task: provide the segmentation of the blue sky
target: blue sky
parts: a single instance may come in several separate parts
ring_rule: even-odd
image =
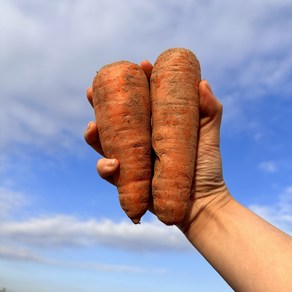
[[[94,118],[85,96],[86,87],[90,86],[96,71],[104,64],[123,59],[138,63],[145,58],[153,62],[160,53],[169,47],[186,47],[195,52],[202,66],[202,77],[209,80],[215,94],[223,104],[224,108],[221,136],[224,176],[232,195],[240,202],[288,233],[292,235],[292,49],[292,2],[284,0],[205,1],[103,0],[57,1],[1,0],[0,5],[0,267],[0,288],[5,287],[10,291],[34,292],[65,291],[232,291],[221,278],[174,227],[166,227],[150,214],[143,217],[142,225],[134,226],[119,207],[116,189],[99,178],[94,167],[99,156],[83,142],[83,132],[88,122]]]

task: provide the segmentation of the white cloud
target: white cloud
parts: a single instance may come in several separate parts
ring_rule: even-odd
[[[141,252],[146,251],[167,251],[171,250],[180,251],[187,251],[190,246],[188,242],[175,227],[167,227],[160,223],[146,222],[139,225],[134,225],[133,223],[124,221],[117,223],[110,220],[97,221],[93,220],[89,220],[83,221],[71,216],[64,216],[59,215],[45,218],[33,218],[29,220],[20,222],[14,221],[5,221],[0,223],[0,235],[7,240],[13,240],[25,244],[51,248],[49,247],[91,246],[98,245],[132,251],[137,251]]]
[[[257,204],[251,205],[248,207],[257,214],[272,224],[289,234],[292,235],[292,186],[285,188],[279,198],[278,202],[272,205],[263,205]]]
[[[4,25],[0,30],[4,45],[0,58],[1,78],[0,112],[1,136],[0,150],[9,152],[15,143],[22,143],[39,147],[44,151],[50,151],[54,148],[74,149],[82,137],[83,128],[91,116],[91,111],[86,102],[84,95],[86,87],[90,84],[95,71],[106,63],[125,58],[138,62],[146,57],[153,61],[162,50],[172,46],[185,46],[194,50],[201,60],[204,77],[210,79],[215,88],[228,96],[226,102],[236,106],[232,110],[239,112],[244,99],[264,95],[274,90],[288,91],[292,59],[290,30],[291,24],[291,2],[283,0],[257,1],[241,1],[234,3],[227,1],[183,1],[138,1],[128,0],[121,2],[104,0],[96,1],[63,1],[51,1],[5,1],[1,8],[0,17]],[[234,88],[238,90],[241,97],[239,103]],[[238,101],[232,103],[231,98]]]
[[[272,173],[276,172],[277,170],[277,166],[275,162],[273,161],[263,161],[265,162],[261,162],[258,166],[259,169],[265,172]]]
[[[12,190],[8,188],[0,186],[0,220],[4,221],[2,220],[7,217],[8,217],[13,213],[14,213],[19,209],[23,208],[24,206],[28,204],[28,200],[22,193],[15,191]]]
[[[150,268],[152,269],[137,266],[123,265],[117,265],[119,264],[113,265],[97,263],[82,262],[84,263],[67,262],[62,264],[64,265],[75,268],[91,270],[111,273],[139,273],[137,274],[143,273],[158,274],[162,274],[166,272],[166,269],[162,268]]]
[[[150,252],[171,251],[184,252],[191,249],[190,244],[177,228],[173,226],[166,226],[158,221],[142,221],[141,224],[135,225],[130,221],[114,222],[108,219],[101,220],[89,219],[85,220],[69,215],[58,214],[50,216],[38,216],[31,217],[30,211],[27,207],[31,207],[32,197],[15,190],[11,187],[0,186],[0,233],[1,243],[11,243],[14,245],[23,247],[51,249],[58,248],[82,248],[100,246],[134,252]],[[25,256],[25,252],[20,252],[17,256]],[[10,252],[7,256],[11,257]],[[2,256],[3,254],[3,245],[2,247]],[[32,258],[36,255],[32,254]]]
[[[167,252],[171,251],[186,252],[191,249],[190,245],[178,229],[172,227],[168,227],[158,222],[145,222],[135,226],[132,222],[127,222],[123,221],[118,223],[108,220],[97,221],[93,220],[80,220],[72,216],[56,215],[56,216],[41,218],[33,218],[26,221],[2,221],[0,224],[0,236],[2,240],[0,247],[0,259],[12,261],[17,261],[32,262],[40,264],[50,265],[114,273],[157,273],[159,274],[167,272],[164,268],[150,268],[141,266],[122,264],[111,264],[99,262],[77,261],[62,260],[60,257],[46,256],[46,252],[49,251],[66,248],[85,248],[102,246],[108,248],[119,249],[128,252]]]
[[[29,262],[47,265],[58,266],[64,267],[72,269],[72,268],[79,269],[92,270],[100,272],[115,273],[149,273],[151,274],[156,273],[160,274],[166,272],[166,270],[162,268],[152,268],[150,269],[143,267],[133,265],[119,264],[108,264],[104,263],[92,262],[78,261],[80,262],[72,261],[64,261],[64,260],[45,257],[40,254],[35,252],[30,249],[20,248],[14,245],[0,245],[0,259],[17,262],[23,262],[27,263]]]
[[[35,253],[25,249],[21,248],[16,248],[11,246],[5,245],[0,245],[0,258],[2,259],[16,261],[35,262],[43,263],[45,262],[47,263],[50,262],[41,256],[36,254]]]

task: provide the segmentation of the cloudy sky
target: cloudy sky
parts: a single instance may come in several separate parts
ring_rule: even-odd
[[[90,120],[94,119],[93,113],[86,100],[85,93],[97,70],[104,64],[123,59],[138,63],[145,58],[153,62],[160,53],[169,47],[186,47],[196,53],[202,68],[202,77],[208,80],[224,107],[221,145],[225,179],[232,195],[240,202],[288,233],[292,235],[292,40],[291,36],[292,18],[292,3],[288,0],[227,1],[123,0],[73,0],[45,1],[0,0],[0,265],[0,289],[5,287],[10,291],[34,292],[65,291],[231,291],[221,278],[174,227],[165,227],[148,213],[140,226],[134,226],[119,207],[116,189],[99,178],[94,167],[99,156],[83,142],[83,132]]]

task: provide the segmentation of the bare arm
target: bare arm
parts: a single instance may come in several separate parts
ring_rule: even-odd
[[[204,209],[185,233],[186,236],[193,245],[218,272],[235,291],[291,291],[292,287],[292,241],[290,236],[284,233],[255,214],[231,198],[224,203],[219,201]]]

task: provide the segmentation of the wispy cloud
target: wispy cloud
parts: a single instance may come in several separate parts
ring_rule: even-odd
[[[113,273],[143,273],[158,274],[165,273],[167,269],[161,268],[148,268],[140,266],[133,265],[119,264],[110,264],[98,262],[76,261],[72,261],[57,259],[50,257],[46,257],[40,254],[42,253],[37,253],[31,249],[25,248],[21,248],[17,246],[13,245],[0,245],[0,259],[8,261],[20,262],[41,264],[43,265],[58,266],[77,269],[92,270],[100,272]]]
[[[131,265],[133,266],[127,265],[117,265],[119,264],[113,265],[97,263],[81,262],[82,263],[70,262],[63,262],[63,265],[68,266],[75,268],[91,270],[112,273],[136,273],[140,274],[141,273],[158,274],[162,274],[167,272],[167,270],[163,268],[147,268]]]
[[[139,225],[135,225],[131,222],[122,221],[117,223],[107,219],[99,221],[92,219],[82,220],[76,217],[67,215],[56,215],[44,217],[36,217],[28,219],[13,219],[18,211],[23,214],[27,206],[29,200],[28,196],[10,189],[2,187],[0,190],[0,236],[1,240],[0,249],[0,259],[19,262],[29,262],[46,265],[53,265],[78,269],[92,270],[113,273],[164,273],[166,269],[160,268],[149,268],[141,266],[113,263],[66,260],[61,259],[59,255],[55,257],[49,254],[53,251],[58,254],[58,250],[69,249],[78,249],[85,250],[89,248],[104,247],[110,249],[118,249],[123,251],[132,253],[141,252],[166,252],[170,251],[185,252],[191,247],[186,240],[176,228],[172,227],[167,227],[158,222],[144,222]]]
[[[23,194],[20,192],[15,191],[9,188],[3,187],[0,186],[0,220],[4,221],[3,220],[3,218],[8,217],[13,213],[14,215],[17,210],[18,210],[22,208],[26,205],[28,204],[28,198]]]
[[[158,222],[145,222],[139,225],[135,225],[131,222],[123,222],[116,223],[110,220],[105,220],[99,221],[93,220],[81,220],[72,216],[57,215],[52,217],[34,218],[24,221],[2,221],[0,224],[0,236],[2,240],[0,247],[0,259],[11,261],[24,262],[30,262],[45,265],[49,265],[111,273],[152,273],[159,274],[167,272],[165,268],[155,267],[157,268],[126,264],[84,261],[65,260],[61,259],[60,255],[54,256],[48,255],[53,249],[56,255],[57,250],[70,249],[85,249],[99,247],[118,249],[127,252],[133,253],[150,252],[154,253],[161,252],[166,253],[170,251],[183,252],[191,250],[190,245],[177,229],[171,227],[167,227]]]
[[[160,223],[149,222],[145,222],[137,226],[129,222],[124,221],[117,223],[110,220],[97,221],[92,219],[83,221],[71,216],[58,215],[56,216],[41,218],[33,218],[26,221],[16,222],[2,221],[0,224],[0,234],[3,238],[20,242],[24,244],[34,245],[44,247],[84,247],[98,245],[130,251],[146,252],[151,251],[155,252],[172,250],[177,251],[188,251],[189,245],[186,240],[175,227],[167,227]]]
[[[265,162],[261,162],[258,166],[259,169],[265,172],[272,173],[276,172],[277,170],[277,166],[275,161],[263,161]]]
[[[2,259],[14,261],[34,262],[42,263],[46,263],[50,262],[50,261],[32,251],[26,249],[13,246],[9,245],[0,245],[0,258]]]
[[[171,46],[185,46],[193,49],[201,60],[203,72],[219,91],[226,106],[232,105],[232,109],[225,111],[225,115],[235,116],[242,111],[241,105],[248,99],[266,95],[273,90],[291,92],[290,70],[292,66],[291,39],[290,34],[291,18],[289,13],[292,9],[291,2],[283,0],[255,1],[239,1],[235,5],[226,0],[218,2],[213,0],[196,2],[190,1],[129,1],[118,3],[112,0],[90,1],[73,1],[66,0],[61,2],[46,2],[46,10],[40,2],[27,1],[25,5],[18,1],[7,1],[1,6],[0,16],[4,24],[0,29],[3,42],[3,53],[0,57],[1,79],[0,112],[1,138],[0,150],[9,152],[18,143],[40,147],[45,151],[50,152],[57,148],[73,149],[82,137],[83,128],[92,114],[84,98],[86,86],[89,86],[96,70],[106,63],[126,58],[136,62],[148,57],[153,62],[161,51]],[[148,23],[146,25],[137,27],[137,23]]]
[[[283,192],[280,194],[278,202],[272,205],[258,204],[251,205],[248,207],[257,214],[272,224],[289,234],[292,235],[292,186],[288,186],[290,187],[285,188]]]

